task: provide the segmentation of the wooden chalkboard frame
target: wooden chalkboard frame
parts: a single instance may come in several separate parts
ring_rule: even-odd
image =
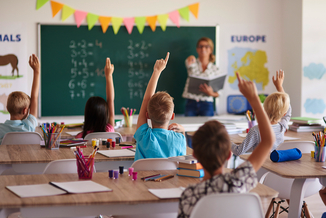
[[[62,117],[71,116],[83,116],[83,113],[75,114],[52,114],[46,111],[42,105],[46,101],[41,99],[46,95],[43,89],[44,84],[41,83],[41,90],[39,98],[40,98],[39,102],[39,117],[49,117],[58,116]],[[182,26],[181,28],[215,28],[215,40],[211,37],[215,44],[215,50],[216,60],[215,64],[219,67],[219,26],[218,25],[210,26]],[[59,26],[61,27],[68,26],[71,28],[76,28],[76,31],[79,31],[75,25],[67,24],[54,24],[38,23],[38,55],[40,59],[41,63],[41,71],[43,65],[42,60],[42,56],[41,37],[42,39],[41,30],[41,26]],[[176,114],[180,114],[180,103],[183,99],[180,100],[180,96],[173,96],[175,99],[176,110],[177,108]],[[120,114],[119,106],[115,105],[115,113]],[[120,32],[126,31],[123,25],[118,32]],[[167,29],[172,28],[177,28],[174,26],[167,26]],[[181,85],[183,90],[185,78]],[[160,27],[158,25],[156,31],[160,31]],[[135,26],[133,32],[138,32]],[[79,28],[87,28],[87,26],[85,25]],[[160,91],[160,82],[157,90]],[[100,28],[100,26],[94,26],[94,28]],[[155,57],[156,59],[164,56],[160,54],[161,57]],[[41,80],[43,75],[45,74],[41,73]],[[195,41],[193,46],[192,44],[190,45],[195,47]],[[140,108],[136,108],[138,112]],[[195,55],[195,53],[188,54],[190,55],[193,54]],[[116,93],[116,100],[117,98],[117,91]],[[105,92],[104,96],[100,96],[105,98]],[[140,102],[143,101],[141,97]],[[115,83],[115,89],[117,88]],[[122,106],[128,106],[127,104]],[[148,26],[144,28],[149,28]],[[184,64],[184,59],[183,62],[182,64]],[[107,30],[110,31],[110,29]],[[154,66],[154,60],[153,63]],[[104,63],[103,66],[104,68]],[[163,74],[164,76],[164,71]]]

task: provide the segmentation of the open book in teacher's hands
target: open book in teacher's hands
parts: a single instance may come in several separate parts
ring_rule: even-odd
[[[199,86],[202,84],[207,84],[207,85],[212,87],[214,92],[216,92],[222,89],[223,89],[225,80],[226,78],[226,74],[222,74],[220,75],[208,77],[190,76],[189,75],[188,91],[189,93],[198,95],[200,94],[207,95],[199,90]]]

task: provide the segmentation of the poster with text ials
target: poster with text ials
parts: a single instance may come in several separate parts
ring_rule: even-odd
[[[27,92],[30,88],[28,88],[28,79],[33,77],[28,77],[27,73],[32,73],[28,69],[27,38],[26,29],[23,23],[0,23],[0,121],[2,124],[5,120],[10,119],[10,115],[6,108],[8,95],[14,91],[20,91],[24,92],[30,96],[30,93]]]

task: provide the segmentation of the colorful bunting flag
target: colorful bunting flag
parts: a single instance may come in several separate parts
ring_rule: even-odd
[[[198,18],[199,4],[200,3],[196,3],[188,6],[189,9],[196,18],[197,20]]]
[[[163,15],[158,15],[158,22],[160,23],[161,27],[161,28],[164,32],[166,30],[166,26],[169,15],[167,14],[161,14]]]
[[[77,25],[77,28],[79,28],[82,22],[83,22],[87,15],[87,12],[76,10],[74,14]]]
[[[73,14],[75,10],[72,8],[66,5],[63,5],[62,12],[62,21],[64,21]]]
[[[52,15],[54,18],[56,14],[62,9],[63,5],[63,4],[53,1],[51,1]]]
[[[189,22],[189,11],[188,6],[185,7],[178,10],[181,17]]]
[[[95,14],[89,13],[87,15],[88,31],[89,29],[90,31],[98,20],[99,16]]]
[[[172,22],[176,24],[177,27],[180,27],[179,20],[179,14],[178,10],[174,11],[169,13],[169,17]]]
[[[138,30],[140,34],[142,34],[145,26],[146,21],[146,17],[136,17],[135,20],[136,25]]]
[[[112,17],[112,18],[111,20],[114,33],[115,34],[117,34],[123,21],[123,18],[117,17]]]
[[[153,16],[146,17],[146,20],[153,32],[155,31],[156,27],[157,15]]]
[[[108,27],[111,20],[111,17],[100,16],[99,19],[99,21],[101,24],[102,29],[103,33],[106,33]]]
[[[37,10],[43,6],[43,5],[49,1],[50,0],[37,0],[36,9]]]
[[[135,20],[132,16],[132,18],[124,18],[124,21],[123,22],[129,34],[131,34],[133,29],[134,21]]]

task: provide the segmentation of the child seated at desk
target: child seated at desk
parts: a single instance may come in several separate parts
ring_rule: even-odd
[[[280,70],[276,72],[276,79],[273,75],[273,82],[278,92],[275,92],[271,94],[265,99],[264,106],[265,111],[269,117],[270,123],[275,134],[276,140],[271,150],[272,151],[276,149],[280,144],[284,142],[284,134],[287,130],[289,121],[291,117],[291,109],[289,95],[285,93],[282,85],[284,80],[284,71]],[[231,150],[234,155],[238,156],[247,152],[252,152],[257,146],[260,142],[260,132],[258,126],[253,126],[249,131],[244,141],[239,145],[232,143]]]
[[[88,134],[94,132],[114,132],[115,118],[114,119],[115,114],[114,109],[114,92],[113,79],[112,75],[114,71],[114,66],[115,65],[111,64],[110,58],[107,58],[105,67],[104,72],[105,70],[106,86],[106,91],[107,101],[100,97],[96,96],[90,97],[86,103],[85,107],[84,118],[84,124],[83,131],[77,134],[76,138],[84,138]]]
[[[189,217],[196,203],[204,196],[215,193],[240,193],[247,192],[258,184],[256,173],[269,155],[273,144],[275,140],[274,134],[272,128],[260,102],[254,82],[248,81],[243,81],[237,72],[237,76],[239,83],[239,88],[241,92],[248,100],[255,112],[259,125],[259,129],[261,133],[261,141],[245,163],[244,163],[230,173],[224,173],[224,164],[231,156],[230,146],[231,142],[227,131],[223,125],[217,121],[208,121],[195,132],[192,143],[193,147],[193,155],[203,167],[204,171],[203,182],[193,185],[191,185],[185,189],[180,198],[178,216],[180,218]]]
[[[5,122],[0,124],[0,145],[3,138],[6,133],[13,132],[34,132],[36,127],[38,123],[36,118],[37,114],[38,101],[40,81],[40,63],[36,55],[34,54],[29,57],[29,64],[33,71],[33,80],[31,92],[31,98],[26,93],[18,91],[13,92],[9,94],[7,101],[7,109],[10,114],[10,120],[6,120]]]
[[[169,126],[169,121],[174,119],[173,109],[174,110],[173,98],[166,92],[158,92],[154,95],[158,80],[161,73],[165,68],[169,57],[169,52],[164,60],[157,60],[154,66],[154,70],[146,89],[140,111],[137,123],[137,130],[133,137],[136,139],[137,147],[135,155],[135,160],[146,158],[164,158],[174,156],[186,155],[186,142],[184,134],[184,129],[181,125],[174,123]],[[147,119],[150,119],[152,124],[152,128],[151,129],[147,123]]]

